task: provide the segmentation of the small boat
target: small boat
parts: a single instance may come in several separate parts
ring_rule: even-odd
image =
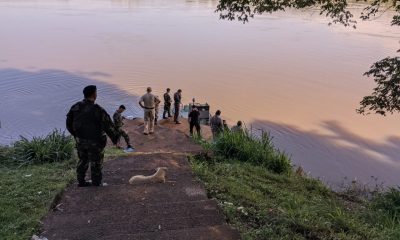
[[[200,120],[200,124],[207,125],[209,125],[210,119],[211,118],[210,111],[210,105],[207,103],[201,104],[203,103],[196,103],[194,97],[191,104],[190,102],[188,105],[184,105],[183,109],[182,113],[181,111],[182,116],[187,118],[190,112],[194,105],[197,108],[200,113],[199,120]]]

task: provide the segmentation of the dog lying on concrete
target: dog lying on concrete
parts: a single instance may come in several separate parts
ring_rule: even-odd
[[[130,184],[140,183],[151,182],[157,182],[161,183],[161,182],[165,183],[165,180],[167,168],[165,167],[159,167],[156,169],[156,173],[150,176],[138,175],[131,177],[129,181]]]

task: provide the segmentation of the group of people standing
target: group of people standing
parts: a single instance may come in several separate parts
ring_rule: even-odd
[[[119,138],[123,137],[127,145],[127,149],[133,149],[128,134],[122,129],[124,117],[121,115],[126,109],[125,105],[120,105],[113,115],[113,122],[106,111],[102,107],[95,103],[97,96],[97,87],[94,85],[88,85],[83,90],[84,99],[76,103],[72,106],[67,114],[66,127],[75,140],[79,159],[76,170],[78,183],[78,187],[95,186],[100,186],[102,183],[102,168],[104,156],[104,150],[107,143],[107,135],[116,146],[119,142]],[[139,103],[144,110],[144,117],[145,125],[144,134],[150,134],[154,133],[154,124],[157,120],[158,116],[158,106],[161,102],[158,97],[152,94],[152,89],[149,87],[146,94],[141,97]],[[182,90],[179,89],[174,95],[174,101],[175,113],[174,120],[176,124],[180,124],[179,119],[179,114],[182,95],[181,97]],[[164,96],[165,105],[164,108],[163,118],[171,117],[171,104],[170,89],[168,89]],[[90,164],[91,171],[91,182],[88,182],[84,179]]]
[[[144,114],[144,134],[146,135],[154,133],[154,125],[157,125],[159,109],[159,105],[161,102],[157,95],[152,94],[152,88],[148,87],[145,94],[141,97],[139,101],[139,105],[143,108]],[[173,97],[174,103],[174,120],[175,124],[181,124],[179,120],[180,109],[181,105],[182,94],[182,90],[178,89],[176,93],[175,92]],[[168,119],[166,118],[172,117],[171,111],[172,99],[170,93],[170,88],[167,88],[163,96],[164,100],[164,104],[163,119]]]
[[[143,108],[144,112],[144,134],[146,135],[154,133],[154,125],[157,125],[158,113],[159,110],[158,107],[161,102],[157,95],[152,94],[152,88],[148,86],[146,94],[141,97],[139,101],[139,105]],[[214,116],[210,119],[210,124],[214,140],[221,132],[226,131],[230,131],[239,132],[243,131],[242,122],[238,121],[237,125],[230,130],[225,120],[222,120],[221,115],[221,111],[217,110]],[[197,107],[194,104],[188,116],[188,120],[190,127],[190,135],[193,136],[193,131],[195,127],[198,136],[201,137],[200,113]],[[179,120],[179,116],[182,103],[181,104],[182,96],[182,90],[178,89],[173,95],[174,109],[174,120],[175,124],[182,124]],[[166,119],[172,117],[171,110],[172,103],[172,99],[170,93],[170,88],[167,88],[163,96],[164,104],[163,119]],[[125,139],[127,138],[123,135],[122,135]]]
[[[107,135],[114,144],[117,145],[122,135],[128,148],[133,149],[128,134],[122,129],[124,117],[121,115],[126,109],[125,105],[120,105],[113,115],[113,122],[106,111],[102,107],[95,103],[97,96],[97,87],[93,85],[89,85],[83,89],[84,99],[74,104],[70,109],[67,115],[66,124],[67,129],[75,139],[79,160],[76,168],[78,184],[79,187],[92,186],[90,185],[99,186],[102,184],[102,168],[104,156],[104,149],[107,143]],[[157,122],[158,116],[158,107],[161,102],[158,97],[152,94],[152,90],[149,86],[146,93],[139,99],[139,105],[144,109],[144,135],[154,134],[154,126]],[[174,104],[174,120],[175,124],[180,124],[179,120],[182,96],[182,90],[178,89],[171,98],[169,87],[164,94],[164,107],[163,118],[166,119],[172,117],[171,112],[172,101]],[[220,118],[221,112],[219,109],[211,119],[210,124],[214,139],[225,130],[229,130],[225,122]],[[199,137],[201,131],[199,118],[200,114],[196,106],[192,106],[192,110],[189,114],[188,119],[190,126],[190,133],[193,134],[193,128],[195,128]],[[85,181],[85,176],[90,164],[91,170],[91,182]],[[237,125],[230,130],[234,131],[243,131],[241,120]]]

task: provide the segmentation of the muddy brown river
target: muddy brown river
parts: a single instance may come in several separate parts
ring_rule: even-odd
[[[393,56],[399,47],[400,31],[390,25],[390,12],[372,21],[359,24],[356,30],[339,26],[328,26],[328,21],[313,10],[291,11],[258,17],[247,24],[219,20],[218,14],[214,12],[216,1],[106,0],[36,0],[0,1],[0,144],[9,144],[21,135],[28,137],[43,135],[55,128],[64,128],[66,112],[73,103],[81,98],[81,90],[85,85],[96,84],[99,88],[99,103],[111,114],[120,103],[128,107],[127,115],[141,116],[137,100],[149,85],[160,95],[166,87],[183,89],[184,102],[189,103],[194,96],[198,102],[208,102],[214,111],[221,108],[223,116],[231,125],[240,119],[253,128],[270,131],[277,146],[291,155],[294,163],[303,166],[305,170],[331,184],[339,184],[345,177],[373,184],[372,175],[387,185],[400,185],[400,114],[386,117],[374,115],[362,116],[355,113],[358,103],[374,86],[373,81],[362,76],[374,61],[387,56]],[[362,6],[354,4],[353,9],[357,12]]]

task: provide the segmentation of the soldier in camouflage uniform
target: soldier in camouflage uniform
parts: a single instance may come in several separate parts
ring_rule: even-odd
[[[172,117],[171,112],[171,108],[172,100],[170,94],[170,88],[167,88],[166,91],[163,96],[164,100],[164,106],[163,119],[167,119],[166,115],[168,112],[168,117]]]
[[[83,187],[91,185],[84,179],[90,163],[91,173],[92,185],[96,186],[100,186],[102,182],[102,167],[104,155],[104,149],[107,142],[107,138],[106,133],[110,137],[114,144],[116,143],[119,136],[110,117],[104,109],[95,103],[97,96],[97,88],[93,84],[84,88],[83,92],[85,99],[73,105],[67,115],[66,126],[68,131],[74,136],[79,159],[76,170],[77,174],[78,186]]]
[[[154,124],[157,125],[158,123],[159,109],[159,105],[161,102],[158,97],[159,96],[155,96],[155,115]]]
[[[122,128],[123,124],[124,124],[123,121],[125,118],[121,115],[126,109],[127,108],[123,105],[121,105],[115,112],[113,116],[114,124],[119,135],[123,137],[127,145],[127,148],[132,148],[131,144],[130,143],[130,139],[128,135]],[[119,139],[118,138],[118,142],[117,145],[119,143]]]
[[[182,91],[183,90],[179,89],[178,90],[174,95],[174,113],[174,122],[177,124],[182,124],[179,122],[180,108],[182,97]]]

